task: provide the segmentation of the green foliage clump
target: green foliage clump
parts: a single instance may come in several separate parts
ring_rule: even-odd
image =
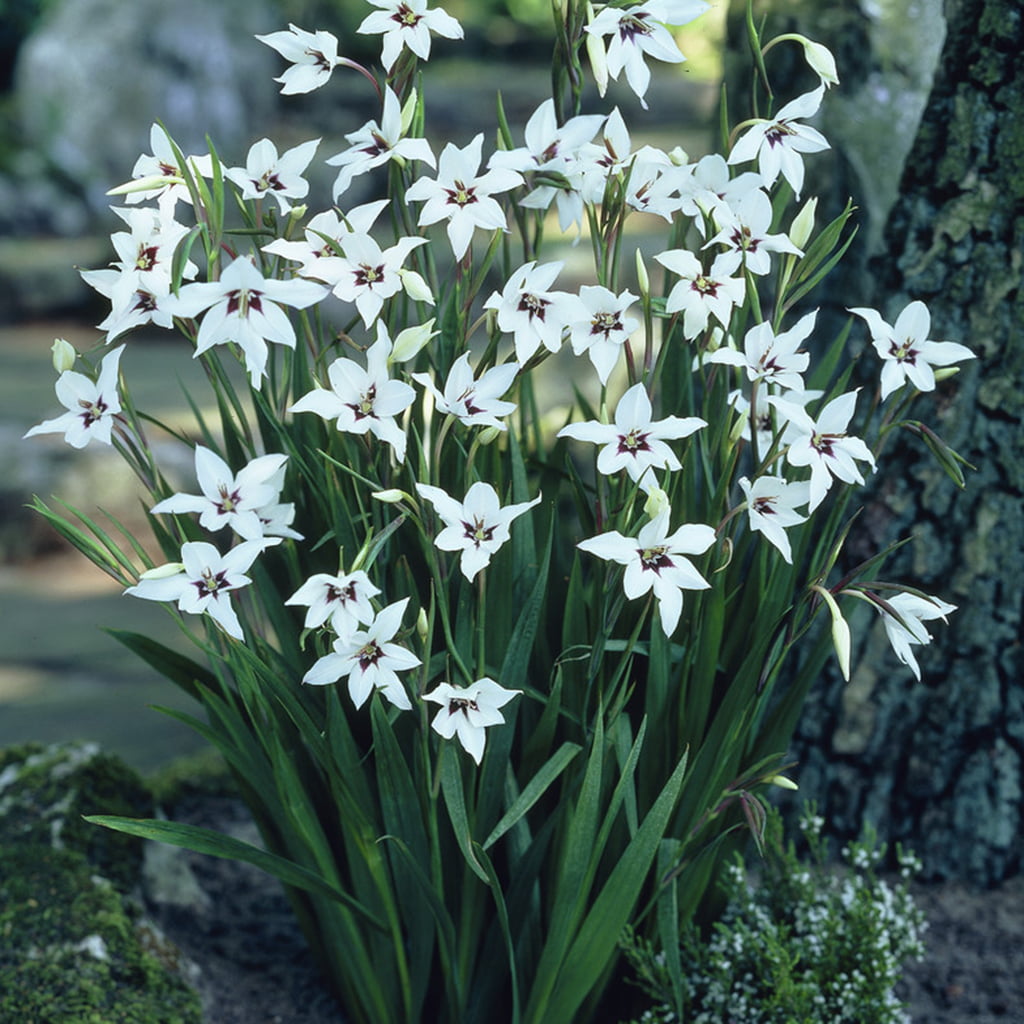
[[[905,882],[920,870],[920,861],[898,848],[903,881],[893,886],[875,874],[875,867],[884,861],[885,847],[869,827],[862,840],[842,850],[847,870],[830,867],[826,842],[820,836],[822,821],[809,804],[800,823],[810,847],[810,861],[798,857],[794,844],[781,842],[781,819],[774,810],[769,817],[761,876],[753,886],[740,856],[724,874],[726,910],[707,937],[691,925],[681,937],[676,983],[667,957],[642,940],[630,935],[625,948],[640,985],[656,1002],[641,1018],[641,1024],[718,1024],[727,1020],[733,1024],[900,1024],[909,1020],[893,991],[905,961],[923,957],[924,915],[914,904]]]
[[[29,843],[0,850],[0,1021],[17,1021],[21,1024],[201,1024],[199,999],[174,971],[145,949],[144,940],[124,900],[109,883],[95,875],[89,862],[78,852]]]

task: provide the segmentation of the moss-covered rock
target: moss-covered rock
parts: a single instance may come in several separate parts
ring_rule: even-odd
[[[137,882],[142,861],[142,848],[140,840],[86,823],[83,815],[110,814],[137,817],[152,817],[154,800],[138,775],[118,758],[102,753],[96,744],[79,743],[50,745],[27,744],[0,750],[0,845],[35,843],[82,853],[98,873],[125,890]]]
[[[0,849],[0,1021],[17,1021],[21,1024],[201,1024],[200,1001],[173,966],[155,956],[153,934],[135,915],[130,904],[108,881],[95,875],[92,867],[81,852],[28,842]]]

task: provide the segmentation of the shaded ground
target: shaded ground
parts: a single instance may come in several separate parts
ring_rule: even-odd
[[[210,901],[207,911],[165,909],[156,916],[159,924],[190,960],[202,966],[198,987],[206,1003],[208,1024],[344,1024],[344,1019],[311,962],[286,900],[276,883],[252,867],[187,853],[187,860]],[[1024,1018],[1024,878],[1017,878],[994,890],[977,890],[955,883],[917,887],[915,897],[929,918],[926,959],[908,966],[899,993],[908,1003],[913,1024],[1019,1024]],[[241,803],[225,798],[202,798],[178,809],[177,818],[228,831],[254,842],[255,832]]]

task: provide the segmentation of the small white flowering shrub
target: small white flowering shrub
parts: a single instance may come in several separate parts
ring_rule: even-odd
[[[875,874],[885,858],[885,847],[868,827],[863,839],[842,850],[845,868],[830,864],[826,840],[821,839],[822,820],[809,804],[799,825],[811,849],[807,858],[798,856],[792,843],[782,844],[781,821],[776,811],[770,812],[763,860],[756,866],[753,882],[739,855],[722,875],[726,908],[705,939],[692,925],[685,928],[676,963],[678,989],[674,988],[669,958],[635,936],[626,947],[639,984],[656,1003],[640,1017],[641,1024],[816,1024],[909,1024],[909,1018],[893,991],[905,963],[923,958],[926,922],[905,884],[922,869],[919,861],[909,852],[897,849],[901,881],[892,883]]]
[[[608,82],[621,76],[643,101],[653,60],[682,62],[671,28],[701,15],[704,0],[557,4],[553,92],[514,133],[496,96],[496,131],[432,146],[427,61],[434,42],[462,37],[457,20],[423,0],[373,0],[359,31],[382,37],[381,66],[369,69],[339,55],[335,36],[294,27],[259,38],[285,57],[284,94],[330,86],[336,73],[378,100],[380,115],[346,133],[329,209],[309,210],[307,173],[321,140],[283,150],[262,138],[233,166],[215,151],[186,155],[159,125],[125,185],[112,265],[83,275],[111,304],[92,353],[55,343],[56,395],[65,411],[27,432],[113,446],[145,486],[152,538],[61,504],[35,507],[133,598],[162,603],[194,648],[188,655],[122,630],[113,634],[195,699],[197,715],[175,712],[223,752],[263,834],[266,850],[170,822],[101,818],[110,827],[258,864],[287,883],[299,921],[351,1021],[492,1021],[496,1005],[515,1024],[599,1020],[625,926],[639,921],[666,946],[700,907],[723,835],[746,826],[761,834],[764,788],[780,781],[793,724],[831,645],[848,677],[852,644],[841,604],[866,600],[882,618],[897,656],[915,672],[929,622],[955,607],[878,575],[886,551],[845,573],[837,568],[858,492],[898,431],[924,439],[956,476],[958,459],[909,410],[972,354],[958,343],[930,341],[927,310],[913,301],[891,325],[877,311],[854,307],[849,328],[869,333],[880,361],[878,386],[852,389],[844,336],[823,338],[810,295],[850,245],[852,207],[819,226],[813,197],[794,207],[808,160],[829,144],[809,120],[838,78],[827,50],[797,35],[750,41],[763,77],[774,45],[800,45],[821,85],[735,125],[719,153],[696,159],[633,141],[627,111],[602,104]],[[192,424],[173,428],[136,406],[129,387],[137,328],[166,329],[206,373],[209,391],[188,395]],[[189,477],[173,484],[156,454],[153,438],[181,447]],[[560,408],[543,399],[548,372],[577,384]],[[628,244],[635,226],[657,243],[650,262]],[[592,259],[570,277],[563,255],[576,242]],[[379,197],[357,205],[347,195],[357,177]]]

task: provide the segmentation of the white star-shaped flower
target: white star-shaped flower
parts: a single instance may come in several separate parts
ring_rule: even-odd
[[[491,231],[506,230],[506,216],[493,196],[523,184],[522,175],[511,170],[496,168],[477,176],[482,157],[483,133],[479,133],[466,147],[459,148],[450,143],[445,146],[439,159],[438,177],[434,180],[424,177],[414,182],[406,192],[405,200],[423,202],[418,221],[419,226],[431,225],[447,219],[447,233],[456,259],[461,261],[468,250],[474,230],[478,227]]]
[[[264,138],[251,146],[247,156],[246,166],[225,169],[225,176],[240,188],[242,199],[261,199],[268,195],[274,197],[283,216],[292,208],[287,200],[304,198],[308,194],[309,184],[303,174],[311,161],[319,144],[319,139],[311,140],[290,149],[279,156],[275,145],[271,140]]]
[[[356,131],[345,136],[350,145],[348,149],[326,160],[327,165],[342,167],[332,187],[335,200],[345,192],[354,177],[364,174],[394,158],[423,161],[433,168],[437,164],[433,153],[425,138],[403,138],[408,127],[403,124],[402,108],[398,97],[389,87],[385,86],[382,116],[379,124],[374,120],[369,121]]]
[[[707,329],[709,319],[712,314],[723,328],[728,328],[733,309],[743,304],[747,288],[743,278],[730,276],[735,270],[734,260],[720,256],[715,259],[709,271],[705,271],[701,262],[695,254],[686,249],[674,249],[654,255],[655,259],[679,278],[666,298],[666,313],[683,313],[683,334],[688,339],[695,339]]]
[[[427,0],[368,0],[375,6],[381,9],[368,15],[361,23],[356,32],[363,34],[383,34],[382,63],[386,71],[390,72],[403,47],[407,47],[418,57],[424,60],[429,59],[431,44],[431,31],[450,39],[463,39],[463,30],[456,20],[441,9],[427,10]]]
[[[195,447],[195,467],[201,495],[178,493],[161,501],[150,510],[155,514],[199,513],[199,524],[213,533],[228,525],[240,536],[247,540],[254,540],[264,536],[264,531],[260,511],[276,502],[279,496],[281,480],[279,473],[285,466],[288,456],[281,454],[268,454],[252,460],[235,475],[221,456],[201,445]]]
[[[929,311],[923,302],[916,300],[905,307],[892,326],[883,320],[878,312],[869,308],[853,308],[848,311],[866,320],[876,350],[883,361],[881,376],[881,396],[883,400],[908,382],[923,393],[935,389],[934,367],[942,367],[975,357],[974,353],[964,345],[950,341],[938,342],[927,339],[931,324]]]
[[[788,330],[775,335],[770,322],[757,324],[746,332],[743,353],[724,347],[706,356],[707,361],[745,368],[749,381],[761,381],[794,391],[804,391],[804,383],[801,374],[808,368],[810,356],[807,352],[800,351],[800,347],[814,328],[817,310],[807,314]]]
[[[389,378],[388,364],[393,345],[383,321],[377,321],[377,341],[366,351],[367,365],[365,369],[354,361],[346,358],[336,359],[328,368],[329,388],[317,387],[290,406],[290,412],[313,412],[327,420],[335,420],[338,431],[358,434],[370,433],[391,446],[398,462],[404,461],[407,444],[406,434],[394,419],[415,400],[415,391],[408,383]]]
[[[505,689],[490,678],[485,677],[464,688],[456,687],[442,681],[432,693],[424,694],[424,699],[440,704],[441,708],[430,724],[443,738],[450,739],[455,736],[477,764],[481,763],[485,745],[485,731],[487,727],[504,723],[505,719],[499,710],[522,691]]]
[[[632,600],[653,590],[658,606],[661,625],[666,636],[671,636],[677,627],[683,604],[682,590],[708,589],[710,585],[685,555],[704,554],[715,541],[715,529],[705,524],[683,524],[669,536],[668,532],[671,509],[666,507],[641,529],[636,538],[627,537],[616,531],[607,532],[579,543],[579,548],[605,560],[614,561],[625,566],[623,584],[626,597]]]
[[[403,710],[412,709],[411,701],[397,674],[421,665],[421,660],[405,648],[391,642],[399,629],[409,598],[405,598],[383,608],[366,631],[358,631],[348,636],[339,636],[334,642],[332,652],[320,658],[305,675],[302,682],[313,685],[329,685],[347,676],[349,693],[357,710],[363,705],[375,688],[395,706]]]
[[[126,589],[124,593],[148,600],[177,603],[179,610],[191,614],[207,614],[234,639],[244,639],[242,627],[230,601],[230,593],[253,582],[245,574],[260,553],[278,540],[264,539],[243,541],[222,556],[213,544],[205,542],[186,542],[181,549],[181,562],[159,567],[144,574],[137,584]]]
[[[710,5],[702,0],[646,0],[646,2],[625,9],[605,6],[586,27],[586,32],[597,37],[611,36],[606,55],[607,74],[616,80],[624,69],[630,88],[640,98],[642,107],[647,108],[644,98],[650,79],[650,71],[645,62],[645,55],[664,62],[677,63],[685,60],[666,25],[678,26],[686,24],[710,9]]]
[[[111,444],[111,435],[114,417],[122,411],[117,387],[120,358],[126,346],[121,345],[109,352],[102,360],[96,380],[74,370],[66,370],[59,375],[55,388],[57,398],[68,411],[60,416],[40,423],[25,433],[24,438],[47,433],[63,433],[65,441],[74,448],[81,449],[94,440],[104,444]]]
[[[479,572],[488,565],[492,556],[510,537],[511,522],[541,501],[541,495],[531,501],[501,507],[497,493],[490,484],[478,480],[469,489],[462,504],[450,496],[442,488],[416,483],[417,492],[432,505],[445,525],[433,542],[439,549],[447,551],[461,551],[460,568],[466,579],[472,581]]]
[[[920,668],[912,650],[913,646],[929,644],[932,638],[922,623],[939,618],[946,620],[948,614],[956,610],[957,606],[944,602],[937,598],[904,592],[885,600],[893,614],[878,605],[887,637],[898,659],[912,670],[917,680],[921,679]]]
[[[627,315],[632,304],[639,298],[627,290],[617,295],[605,286],[583,285],[580,289],[578,299],[578,317],[569,322],[570,339],[574,353],[580,355],[586,352],[598,374],[601,385],[606,384],[630,336],[639,327],[639,321]]]
[[[703,418],[670,416],[655,422],[650,399],[642,383],[637,383],[624,393],[616,407],[614,424],[606,424],[593,421],[566,425],[557,435],[604,446],[597,456],[597,470],[608,476],[623,470],[646,491],[656,486],[653,469],[679,470],[681,463],[666,441],[684,438],[707,425]]]
[[[799,200],[804,180],[804,165],[800,154],[818,152],[830,148],[826,139],[815,128],[798,123],[797,119],[811,117],[819,110],[825,88],[823,84],[818,89],[798,97],[780,109],[773,119],[760,119],[740,136],[728,157],[728,164],[741,163],[757,159],[759,172],[767,189],[774,184],[780,173],[788,182]]]
[[[809,483],[805,481],[788,483],[780,477],[767,475],[757,478],[752,484],[747,476],[740,478],[738,483],[745,497],[749,525],[752,530],[760,533],[779,550],[786,562],[792,564],[792,551],[785,529],[806,521],[808,517],[795,512],[796,508],[807,504],[809,497]]]
[[[504,333],[512,333],[517,362],[524,365],[542,345],[550,352],[557,352],[561,346],[563,333],[571,320],[575,318],[577,307],[574,297],[564,292],[551,291],[551,287],[563,266],[561,261],[537,265],[535,261],[529,261],[511,274],[501,292],[494,291],[484,304],[484,309],[495,311],[498,328]]]
[[[314,574],[292,595],[284,603],[288,605],[301,605],[308,606],[303,628],[311,629],[320,627],[329,620],[331,627],[339,637],[349,638],[356,632],[359,624],[368,625],[374,621],[374,614],[371,599],[380,593],[380,589],[373,585],[365,571],[357,570],[345,575]]]
[[[296,94],[307,93],[324,85],[329,80],[334,69],[342,62],[338,56],[338,40],[334,35],[326,31],[307,32],[290,23],[289,29],[262,35],[255,35],[256,39],[276,50],[293,65],[274,81],[282,83],[281,94]]]
[[[732,207],[720,202],[712,212],[720,231],[704,247],[720,243],[727,246],[733,269],[742,266],[752,274],[765,275],[771,271],[771,253],[790,253],[801,257],[804,253],[783,233],[769,233],[773,217],[771,201],[764,191],[757,189],[746,192]]]
[[[783,441],[787,445],[786,458],[790,465],[797,467],[809,467],[811,471],[809,511],[813,512],[824,499],[835,477],[848,483],[865,483],[855,462],[864,460],[874,469],[875,463],[874,457],[864,441],[846,432],[855,409],[857,390],[836,397],[824,407],[815,421],[801,405],[772,395],[768,400],[787,420]]]
[[[266,375],[267,341],[295,348],[296,332],[282,306],[305,308],[323,299],[329,291],[325,286],[298,278],[283,280],[265,278],[248,257],[239,256],[223,270],[218,281],[193,283],[184,286],[177,296],[169,296],[163,304],[165,311],[179,317],[191,318],[206,310],[198,331],[195,356],[199,356],[214,345],[235,342],[243,352],[253,388],[259,388],[262,377]]]
[[[499,419],[516,410],[515,403],[501,400],[501,396],[507,392],[520,368],[518,363],[510,362],[489,368],[477,380],[469,362],[469,353],[465,353],[453,363],[446,380],[443,394],[438,390],[427,374],[413,373],[412,378],[428,389],[433,395],[437,411],[455,416],[466,426],[491,426],[503,431],[508,427]]]

